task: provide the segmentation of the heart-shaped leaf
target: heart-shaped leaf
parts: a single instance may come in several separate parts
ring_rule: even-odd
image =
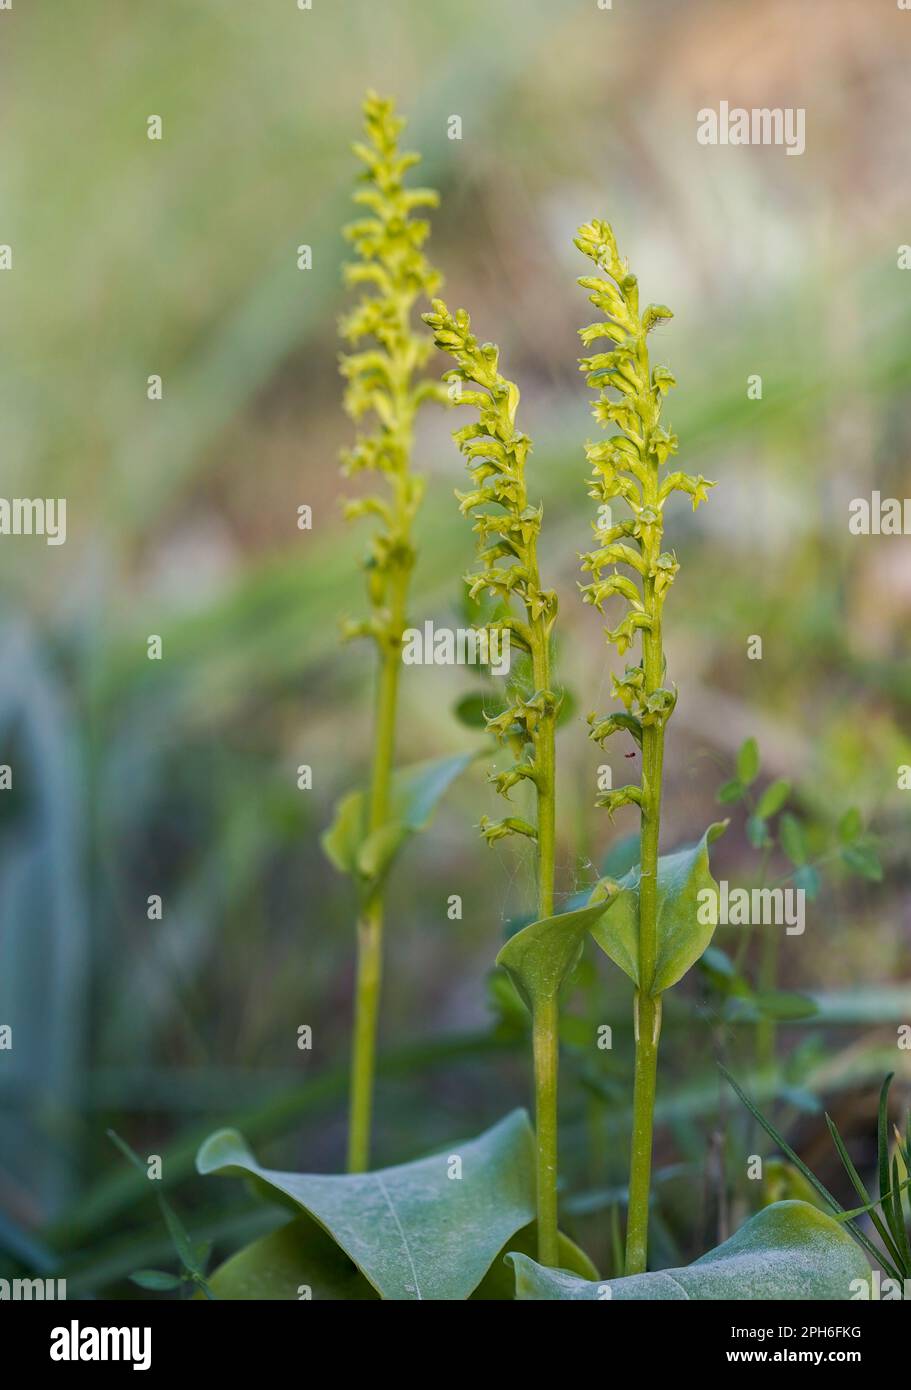
[[[282,1202],[292,1204],[312,1217],[347,1255],[382,1298],[394,1300],[466,1300],[511,1238],[534,1218],[534,1140],[525,1111],[517,1110],[474,1140],[451,1145],[443,1151],[416,1161],[369,1173],[338,1175],[297,1174],[261,1168],[237,1130],[221,1130],[204,1142],[197,1157],[197,1170],[203,1174],[218,1172],[254,1178]]]
[[[544,1268],[524,1253],[507,1256],[515,1268],[518,1300],[794,1300],[849,1300],[854,1292],[852,1281],[870,1279],[870,1267],[862,1252],[843,1228],[828,1215],[804,1201],[790,1200],[769,1205],[747,1221],[734,1236],[689,1266],[605,1281],[585,1281],[566,1271]]]
[[[400,770],[393,774],[390,795],[389,819],[384,826],[369,834],[367,828],[367,800],[364,791],[350,792],[339,801],[332,825],[321,837],[322,848],[337,869],[356,878],[363,896],[368,897],[380,887],[406,840],[429,825],[436,807],[451,784],[478,755],[471,753],[438,760],[430,760]]]
[[[511,937],[501,949],[496,959],[497,964],[504,967],[530,1011],[534,1011],[535,1004],[554,998],[578,962],[585,935],[605,912],[616,885],[599,884],[596,890],[597,900],[580,909],[531,923]]]
[[[707,912],[698,895],[708,889],[717,895],[717,886],[710,872],[708,846],[725,831],[728,821],[710,824],[698,844],[660,858],[658,863],[657,920],[658,949],[652,993],[655,997],[676,983],[700,957],[711,941],[717,921],[717,897],[715,913]],[[601,917],[591,928],[592,934],[605,953],[639,986],[638,953],[640,865],[636,865],[620,882],[619,890]]]
[[[220,1300],[298,1301],[307,1300],[359,1301],[376,1300],[380,1296],[355,1265],[327,1233],[311,1219],[303,1215],[240,1250],[217,1269],[208,1282],[213,1293]],[[537,1225],[531,1222],[508,1241],[470,1297],[478,1301],[512,1301],[515,1297],[515,1275],[504,1257],[512,1251],[532,1255],[537,1249]],[[560,1266],[587,1279],[597,1279],[597,1272],[588,1257],[565,1235],[559,1232],[558,1243]]]
[[[307,1216],[301,1216],[251,1243],[229,1258],[210,1276],[209,1285],[216,1298],[224,1300],[376,1300],[379,1296],[351,1259],[317,1223]]]

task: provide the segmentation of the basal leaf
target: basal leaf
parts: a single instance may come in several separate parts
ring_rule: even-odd
[[[379,1300],[375,1289],[327,1232],[308,1216],[301,1216],[243,1248],[218,1268],[209,1280],[212,1291],[219,1300],[299,1301],[306,1300],[360,1301]],[[505,1259],[508,1252],[534,1253],[537,1248],[537,1228],[534,1222],[517,1232],[500,1251],[470,1298],[477,1301],[512,1301],[515,1296],[515,1275]],[[559,1233],[559,1253],[561,1266],[587,1279],[597,1278],[597,1272],[588,1257],[566,1235]],[[174,1278],[174,1286],[179,1286],[181,1280]]]
[[[213,1294],[221,1300],[377,1300],[379,1296],[354,1263],[327,1233],[308,1216],[301,1216],[251,1243],[232,1256],[215,1271],[209,1281]]]
[[[869,1280],[871,1267],[848,1233],[828,1215],[803,1201],[789,1200],[769,1205],[747,1221],[734,1236],[689,1266],[605,1281],[588,1281],[564,1271],[545,1268],[523,1253],[508,1256],[516,1271],[517,1299],[525,1301],[566,1300],[734,1300],[850,1300],[853,1280]]]
[[[599,884],[595,891],[600,894],[597,901],[574,911],[533,922],[511,937],[501,949],[495,963],[504,967],[531,1012],[537,1003],[555,996],[578,962],[585,935],[605,912],[612,890],[606,885]]]
[[[717,895],[717,886],[710,872],[708,846],[722,834],[728,821],[711,824],[697,844],[660,858],[658,868],[658,948],[653,994],[658,995],[678,981],[702,954],[711,941],[717,919],[717,896],[713,913],[700,903],[699,894],[709,889]],[[600,918],[591,928],[592,934],[605,953],[638,985],[638,937],[640,868],[637,864],[620,882],[619,891]]]
[[[494,1261],[485,1277],[471,1296],[473,1301],[513,1301],[516,1296],[516,1282],[513,1267],[506,1257],[511,1253],[520,1253],[530,1256],[537,1252],[537,1223],[531,1223],[512,1238]],[[598,1279],[597,1270],[587,1255],[562,1232],[558,1232],[558,1256],[561,1267],[585,1279]]]
[[[201,1174],[217,1172],[255,1178],[283,1202],[291,1202],[319,1223],[383,1298],[393,1300],[466,1300],[511,1238],[534,1218],[534,1142],[527,1115],[519,1109],[474,1140],[450,1145],[441,1152],[416,1161],[369,1173],[337,1175],[301,1174],[262,1169],[237,1130],[219,1130],[203,1144],[196,1159]]]
[[[366,823],[367,798],[363,791],[347,793],[338,803],[332,825],[322,836],[321,842],[327,856],[337,869],[356,878],[363,895],[368,896],[382,884],[402,846],[411,836],[427,827],[439,802],[453,781],[478,755],[471,753],[438,760],[429,760],[393,773],[388,821],[382,828],[368,834]]]

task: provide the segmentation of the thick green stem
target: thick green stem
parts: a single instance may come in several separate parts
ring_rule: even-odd
[[[557,1117],[557,1091],[559,1004],[555,996],[538,1004],[533,1014],[533,1043],[536,1113],[536,1171],[538,1250],[538,1262],[547,1266],[556,1266],[558,1262],[557,1168],[558,1160]]]
[[[538,1005],[532,1018],[536,1125],[538,1259],[541,1264],[555,1266],[558,1262],[557,1176],[558,1162],[558,1125],[557,1088],[559,1053],[559,1001],[555,996]],[[538,728],[535,744],[535,761],[537,780],[537,838],[538,916],[540,921],[553,915],[555,866],[555,713],[549,704]],[[535,690],[550,692],[549,637],[543,621],[534,626],[533,663]]]
[[[659,1034],[661,1017],[661,1000],[652,999],[637,991],[634,1004],[636,1036],[635,1073],[628,1215],[625,1264],[625,1275],[644,1273],[647,1267],[648,1218]]]
[[[356,979],[352,1052],[347,1167],[349,1172],[362,1172],[369,1167],[378,1011],[382,973],[383,900],[377,892],[364,909],[358,922]],[[368,814],[368,828],[371,833],[382,828],[387,821],[394,754],[400,649],[390,643],[383,651],[378,675],[374,753]],[[398,587],[392,625],[401,624],[405,586],[403,581]]]
[[[358,920],[357,970],[350,1092],[347,1168],[350,1173],[366,1171],[369,1166],[376,1045],[376,1031],[382,971],[382,932],[383,914],[381,901],[377,898]]]

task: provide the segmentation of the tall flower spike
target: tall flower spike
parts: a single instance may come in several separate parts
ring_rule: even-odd
[[[388,485],[383,496],[367,496],[347,503],[347,517],[373,516],[378,522],[366,560],[370,616],[364,621],[346,624],[345,636],[372,636],[378,649],[373,763],[363,833],[378,838],[389,831],[402,639],[407,622],[408,589],[415,556],[411,529],[424,489],[424,480],[411,469],[414,419],[424,400],[447,398],[440,384],[420,376],[432,349],[428,334],[413,331],[412,316],[417,299],[431,296],[441,280],[422,252],[430,224],[411,215],[417,208],[437,205],[437,194],[428,189],[404,187],[404,176],[419,156],[399,151],[398,138],[404,125],[391,102],[369,92],[364,104],[365,140],[353,147],[366,168],[355,199],[369,213],[343,230],[358,259],[345,268],[346,283],[363,291],[360,301],[340,323],[340,331],[351,347],[366,346],[341,357],[341,371],[347,380],[345,407],[359,427],[355,446],[342,457],[347,473],[371,470],[384,474]],[[349,1118],[348,1171],[364,1171],[369,1163],[376,1029],[382,969],[383,897],[377,884],[362,906],[358,923],[358,954]],[[371,429],[359,428],[367,415],[374,421]]]
[[[346,624],[346,636],[371,635],[381,648],[393,648],[398,655],[405,622],[405,595],[415,556],[410,531],[424,491],[424,479],[410,470],[415,413],[426,399],[447,400],[440,383],[419,375],[433,349],[428,335],[413,331],[412,316],[417,299],[430,298],[442,281],[421,250],[429,232],[429,222],[411,215],[417,208],[438,206],[438,194],[429,188],[405,188],[404,177],[420,156],[399,150],[398,138],[406,122],[395,114],[395,103],[369,92],[364,103],[365,140],[352,147],[366,167],[354,200],[370,213],[342,230],[358,259],[344,267],[346,285],[363,289],[359,303],[340,320],[339,332],[352,348],[367,340],[364,350],[340,355],[340,370],[348,382],[343,404],[358,426],[368,416],[373,417],[374,429],[360,431],[353,448],[342,451],[343,470],[350,475],[369,469],[386,475],[391,495],[359,498],[345,503],[347,519],[373,515],[381,524],[372,538],[366,562],[371,616],[367,621]]]
[[[532,441],[515,426],[520,390],[499,373],[499,349],[491,343],[479,345],[464,309],[451,314],[443,301],[434,300],[432,313],[424,315],[438,347],[453,358],[457,365],[444,375],[456,403],[474,406],[478,419],[453,432],[466,461],[472,490],[457,494],[463,514],[473,515],[481,565],[465,578],[472,596],[486,590],[499,600],[504,616],[487,626],[488,640],[495,627],[509,632],[509,639],[531,656],[533,691],[487,721],[489,730],[516,756],[515,764],[491,778],[498,792],[508,799],[516,784],[530,782],[535,792],[536,824],[511,815],[493,823],[484,816],[480,830],[490,844],[515,833],[534,841],[537,876],[538,921],[527,929],[534,934],[544,927],[543,953],[550,959],[555,867],[555,728],[558,703],[550,687],[550,643],[557,610],[556,594],[541,587],[536,549],[544,510],[529,503],[524,469]],[[559,1263],[557,1176],[557,1088],[559,1045],[558,986],[525,997],[531,1011],[536,1123],[536,1197],[538,1260],[553,1267]],[[529,959],[543,949],[537,935]],[[554,982],[545,965],[544,976]]]
[[[587,384],[598,391],[593,416],[613,433],[585,449],[592,471],[589,494],[599,505],[594,547],[581,561],[592,581],[580,586],[583,600],[599,609],[614,596],[626,603],[626,614],[605,634],[621,655],[638,641],[642,659],[613,680],[613,692],[625,710],[602,718],[590,715],[591,737],[601,744],[618,730],[631,734],[642,750],[642,783],[610,790],[598,799],[611,815],[625,805],[636,805],[641,818],[638,898],[637,987],[634,1016],[636,1057],[625,1273],[636,1274],[645,1271],[653,1121],[662,997],[654,993],[658,952],[658,863],[664,730],[676,702],[676,690],[666,687],[661,625],[665,598],[679,568],[675,555],[662,549],[664,504],[673,491],[689,493],[694,509],[706,496],[711,482],[676,471],[661,478],[661,470],[678,449],[677,437],[661,423],[662,402],[676,381],[666,367],[650,365],[647,337],[651,329],[672,316],[668,308],[651,304],[640,314],[637,279],[619,257],[612,229],[606,222],[595,221],[580,227],[575,243],[601,273],[579,279],[604,318],[579,331],[585,347],[606,339],[610,348],[579,359]],[[611,504],[619,498],[630,514],[615,522]]]
[[[664,503],[674,490],[690,494],[694,510],[714,483],[677,471],[661,479],[660,470],[678,449],[678,438],[661,424],[662,400],[677,382],[666,366],[650,367],[647,334],[673,314],[663,305],[649,305],[640,315],[637,279],[619,257],[612,229],[606,222],[594,221],[580,228],[574,243],[603,274],[578,279],[605,318],[579,330],[585,347],[604,339],[613,345],[607,350],[579,358],[588,385],[599,391],[592,411],[597,422],[614,431],[606,440],[586,444],[586,455],[593,471],[588,494],[599,504],[599,516],[593,526],[597,546],[582,557],[582,567],[593,579],[580,587],[583,600],[603,612],[603,605],[614,596],[626,600],[627,612],[615,626],[605,628],[605,635],[622,656],[639,637],[642,649],[641,665],[628,667],[622,679],[614,678],[614,692],[630,712],[622,718],[590,716],[591,736],[601,743],[620,728],[642,743],[644,728],[662,729],[674,707],[677,694],[663,685],[665,676],[661,642],[661,617],[665,598],[679,568],[675,555],[662,549]],[[622,805],[642,801],[627,787],[604,794],[598,801],[612,813]],[[612,505],[619,498],[632,515],[615,522]]]
[[[499,373],[499,349],[491,343],[479,344],[464,309],[451,314],[443,300],[433,300],[433,312],[423,315],[438,348],[452,356],[457,365],[444,375],[454,402],[475,407],[479,418],[452,433],[467,461],[472,489],[456,493],[463,514],[473,514],[481,567],[465,577],[472,598],[485,591],[509,604],[518,599],[525,617],[506,617],[487,625],[487,633],[508,630],[510,642],[531,655],[535,690],[530,699],[521,699],[487,722],[491,732],[518,752],[515,765],[491,779],[504,798],[517,783],[527,780],[537,788],[539,806],[538,829],[513,816],[497,822],[482,819],[481,830],[490,844],[512,833],[539,839],[539,852],[552,858],[553,827],[542,823],[541,808],[550,805],[552,815],[553,783],[552,739],[556,700],[549,687],[549,644],[557,609],[556,594],[541,587],[537,558],[537,541],[544,509],[529,505],[524,468],[532,441],[515,426],[520,390]]]

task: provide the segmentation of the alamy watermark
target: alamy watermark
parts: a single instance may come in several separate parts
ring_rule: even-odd
[[[452,629],[435,627],[432,620],[426,620],[421,628],[406,628],[402,638],[402,659],[405,665],[488,665],[492,674],[499,676],[509,674],[511,659],[510,633],[508,628]]]
[[[66,1280],[50,1278],[14,1278],[12,1279],[0,1279],[0,1301],[66,1301]]]
[[[869,498],[854,498],[849,504],[848,531],[854,535],[911,535],[911,499],[883,498],[879,490],[874,490]]]
[[[697,141],[703,145],[770,145],[785,146],[787,156],[802,155],[805,150],[805,108],[730,108],[728,101],[721,101],[717,111],[713,108],[701,108],[697,114]]]
[[[14,498],[10,499],[0,498],[0,536],[43,535],[48,545],[62,545],[66,539],[66,517],[67,503],[65,498]]]
[[[98,1362],[119,1361],[130,1362],[134,1370],[148,1370],[151,1365],[151,1330],[150,1326],[140,1327],[83,1326],[75,1319],[67,1326],[58,1326],[51,1329],[49,1354],[51,1360],[68,1362],[77,1361]]]
[[[792,888],[730,888],[728,880],[720,880],[717,888],[705,888],[698,891],[697,921],[702,925],[786,926],[786,935],[803,935],[805,928],[805,890]]]

